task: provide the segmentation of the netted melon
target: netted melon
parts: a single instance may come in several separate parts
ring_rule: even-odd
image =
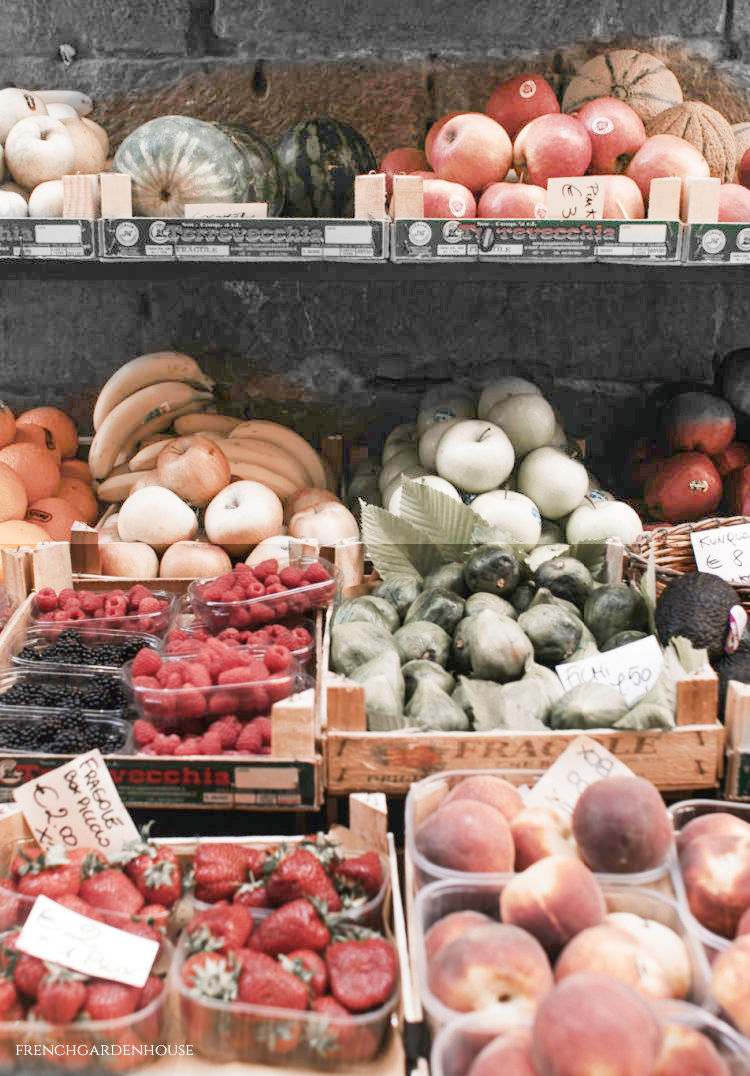
[[[614,97],[628,103],[641,117],[645,123],[660,112],[683,102],[683,94],[680,84],[673,72],[658,58],[648,53],[627,49],[606,52],[583,64],[566,88],[562,104],[563,113],[574,113],[586,103],[600,97]]]
[[[718,111],[702,101],[688,101],[662,111],[646,123],[647,135],[671,134],[684,139],[700,151],[708,163],[711,176],[719,178],[723,183],[732,182],[735,176],[736,160],[736,144],[735,135],[729,123]]]

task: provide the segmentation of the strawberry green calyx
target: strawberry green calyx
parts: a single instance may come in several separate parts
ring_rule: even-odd
[[[284,954],[280,954],[277,958],[282,967],[287,971],[297,976],[305,985],[309,985],[314,976],[314,972],[312,968],[307,967],[300,957],[292,959]]]
[[[175,864],[169,860],[160,860],[148,866],[144,874],[146,885],[152,889],[157,889],[163,886],[168,886],[171,884],[175,868]]]
[[[192,984],[187,991],[188,996],[195,999],[206,998],[224,1001],[232,1001],[237,999],[240,965],[232,958],[228,960],[223,955],[218,955],[214,958],[209,957],[200,965],[192,969]]]
[[[81,875],[82,881],[90,878],[107,869],[111,869],[110,865],[94,853],[89,853],[81,860]]]
[[[149,833],[154,823],[153,818],[141,827],[138,837],[125,843],[122,848],[111,860],[112,864],[124,865],[144,854],[154,859],[157,854],[157,848]]]
[[[71,864],[65,847],[61,845],[55,845],[35,857],[29,857],[22,849],[19,853],[24,862],[18,872],[19,876],[30,874],[40,874],[43,870]]]

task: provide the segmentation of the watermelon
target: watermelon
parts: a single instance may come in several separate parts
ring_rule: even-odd
[[[275,154],[269,143],[249,127],[239,124],[221,122],[214,125],[226,134],[246,158],[250,175],[250,184],[247,202],[266,202],[268,207],[268,216],[275,217],[280,215],[284,205],[286,193],[286,176],[280,167]]]
[[[298,123],[281,134],[276,143],[276,155],[287,182],[287,195],[284,210],[285,216],[312,217],[352,217],[354,212],[354,176],[378,169],[376,159],[365,138],[348,124],[329,118],[318,118]]]

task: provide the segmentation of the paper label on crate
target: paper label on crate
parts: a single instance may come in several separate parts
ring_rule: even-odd
[[[110,980],[136,987],[144,987],[159,950],[159,942],[126,932],[78,914],[40,894],[36,899],[17,940],[16,947],[26,953],[91,977]]]
[[[715,574],[727,581],[745,583],[750,582],[750,524],[741,524],[736,526],[719,527],[691,533],[690,537],[697,568],[697,570]]]
[[[574,740],[524,798],[525,807],[538,806],[550,807],[567,815],[571,814],[580,795],[588,785],[605,778],[615,776],[633,776],[632,770],[591,737],[583,735]]]
[[[55,845],[70,849],[80,846],[99,849],[109,858],[129,841],[137,839],[138,831],[118,793],[103,757],[98,748],[82,754],[13,790],[13,797],[23,813],[35,840],[45,850]]]
[[[547,217],[551,220],[601,220],[603,215],[605,188],[605,177],[597,176],[550,178],[547,184]]]
[[[661,672],[663,661],[662,650],[655,636],[652,635],[609,651],[597,654],[592,657],[556,666],[556,671],[566,691],[585,683],[595,682],[608,684],[618,689],[629,706],[633,705],[653,688]]]

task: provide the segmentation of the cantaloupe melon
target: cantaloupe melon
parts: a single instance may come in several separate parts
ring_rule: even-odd
[[[562,108],[565,113],[574,113],[587,102],[600,97],[615,97],[628,103],[643,119],[644,123],[663,110],[682,103],[683,95],[681,87],[675,75],[661,60],[647,53],[629,49],[606,52],[583,64],[568,85],[563,97]]]
[[[735,140],[736,160],[738,166],[744,154],[750,147],[750,121],[743,121],[743,122],[731,125]]]
[[[735,136],[729,123],[718,111],[701,101],[686,101],[679,105],[666,109],[647,122],[646,127],[647,135],[671,134],[684,139],[700,151],[708,162],[711,176],[717,177],[724,183],[731,182],[735,176],[736,160],[736,147]]]

